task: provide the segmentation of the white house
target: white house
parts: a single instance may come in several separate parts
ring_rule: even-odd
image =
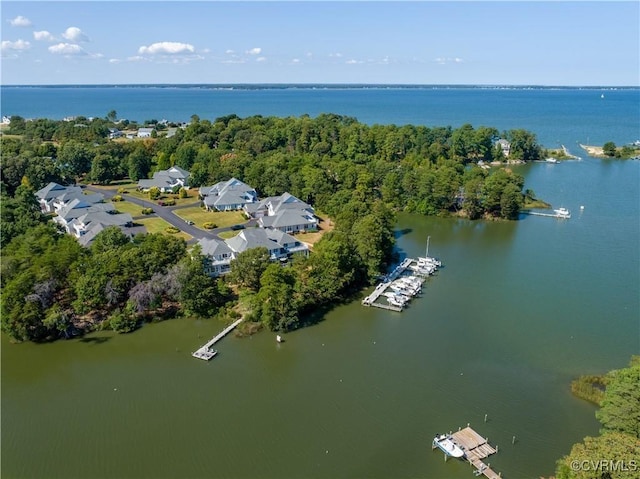
[[[152,179],[143,179],[138,181],[138,189],[144,191],[148,191],[153,187],[159,188],[161,192],[167,192],[172,190],[177,187],[182,187],[186,186],[190,173],[187,171],[177,166],[173,166],[167,170],[162,170],[154,173]]]
[[[499,139],[496,143],[501,149],[505,157],[508,157],[510,153],[511,146],[509,142],[505,139]]]
[[[143,128],[139,128],[137,133],[137,137],[140,138],[150,138],[152,135],[153,130],[154,132],[154,128],[149,128],[145,127]]]
[[[235,178],[229,180],[224,182],[219,182],[212,186],[204,186],[199,189],[199,193],[207,210],[228,211],[242,209],[246,204],[257,202],[257,193],[254,188]]]
[[[269,197],[262,200],[256,204],[248,204],[243,208],[246,214],[251,218],[258,218],[258,226],[265,228],[273,228],[281,231],[290,233],[302,231],[315,231],[319,224],[314,212],[314,208],[289,193],[285,193],[279,196]]]
[[[230,262],[241,253],[249,249],[259,247],[265,247],[268,251],[272,261],[284,261],[296,254],[308,255],[309,251],[308,247],[289,234],[270,228],[251,228],[242,231],[234,237],[224,241],[216,239],[202,239],[198,241],[205,259],[205,270],[212,278],[230,272]]]

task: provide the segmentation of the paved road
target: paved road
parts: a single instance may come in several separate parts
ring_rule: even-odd
[[[232,226],[218,228],[211,230],[203,230],[187,223],[176,215],[173,210],[182,208],[194,205],[186,205],[170,207],[166,207],[160,206],[151,201],[144,200],[128,195],[124,195],[127,201],[138,205],[145,208],[149,208],[153,209],[156,215],[182,231],[190,235],[194,238],[194,242],[203,238],[212,238],[221,239],[217,236],[220,232],[232,230]],[[107,200],[118,194],[116,190],[95,187],[88,184],[85,188],[90,191],[103,194]],[[247,226],[251,226],[255,224],[255,219],[243,225]]]

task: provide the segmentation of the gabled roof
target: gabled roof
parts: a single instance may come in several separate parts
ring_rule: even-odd
[[[225,241],[227,244],[234,252],[240,253],[249,249],[259,247],[264,247],[271,251],[271,250],[283,248],[281,244],[269,238],[269,237],[264,229],[253,228],[244,230],[236,236]]]
[[[34,194],[40,199],[47,200],[54,198],[59,195],[66,191],[68,187],[59,184],[54,182],[50,182],[50,183],[41,189]]]
[[[268,227],[279,228],[291,226],[310,224],[316,224],[317,222],[314,216],[304,210],[289,210],[285,209],[272,216],[262,216],[258,221],[262,227]]]
[[[74,218],[78,218],[89,212],[104,212],[115,211],[115,206],[111,203],[99,203],[91,204],[76,198],[71,201],[66,207],[60,209],[57,216],[68,222],[69,221]]]
[[[85,225],[86,228],[89,225],[99,223],[106,226],[122,226],[134,222],[130,213],[113,214],[103,211],[89,211],[77,218],[75,222]]]
[[[225,242],[220,240],[214,239],[203,238],[198,241],[198,244],[201,246],[202,254],[210,256],[218,256],[223,254],[227,254],[231,255],[233,252]]]

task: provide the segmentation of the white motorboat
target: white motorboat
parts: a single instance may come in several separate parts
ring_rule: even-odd
[[[557,217],[562,218],[567,218],[565,219],[571,218],[571,214],[569,210],[566,208],[562,207],[560,208],[554,210],[554,211]]]
[[[404,305],[404,303],[398,300],[391,297],[387,297],[387,302],[392,305],[395,306],[402,308]]]
[[[386,292],[382,294],[386,297],[393,299],[399,302],[404,303],[408,302],[411,298],[400,293]]]
[[[451,457],[460,458],[464,456],[464,451],[452,440],[450,436],[443,434],[435,437],[433,441],[433,445],[439,448],[446,454]]]

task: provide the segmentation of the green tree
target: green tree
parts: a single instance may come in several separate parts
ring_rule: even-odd
[[[610,374],[609,381],[605,391],[601,409],[595,414],[603,426],[604,431],[618,431],[640,438],[640,363]]]
[[[640,440],[634,436],[618,432],[608,432],[598,437],[586,437],[582,443],[575,444],[572,448],[570,454],[558,461],[556,468],[556,479],[637,479],[640,466]]]
[[[194,251],[191,256],[184,259],[181,265],[182,269],[179,275],[179,281],[181,285],[179,297],[184,312],[189,315],[195,315],[203,317],[210,317],[214,315],[220,305],[224,303],[224,297],[219,290],[217,282],[205,273],[204,268],[204,259],[198,251]]]
[[[511,183],[506,184],[502,192],[500,200],[500,214],[502,218],[513,220],[518,218],[520,209],[522,208],[524,201],[523,195],[520,190],[515,184],[510,182]]]
[[[537,142],[536,135],[523,129],[509,130],[508,137],[511,145],[509,158],[512,159],[527,161],[534,161],[540,159],[542,150]]]
[[[79,176],[89,172],[91,168],[93,158],[93,154],[90,148],[85,144],[76,140],[69,140],[62,145],[58,151],[58,161],[64,169],[68,170],[72,176]]]
[[[295,276],[292,270],[288,268],[284,268],[277,264],[270,264],[263,273],[260,280],[260,288],[254,302],[254,312],[261,322],[272,331],[285,331],[293,329],[297,327],[299,321],[297,307],[294,297]]]
[[[616,155],[616,146],[614,142],[609,141],[604,144],[602,150],[603,148],[603,152],[606,156],[613,157]]]
[[[258,291],[260,284],[260,278],[270,264],[270,259],[268,250],[263,247],[249,249],[241,253],[234,259],[230,263],[231,270],[227,277],[231,282],[253,291]]]
[[[91,166],[90,177],[93,182],[98,184],[105,185],[109,184],[115,177],[112,159],[107,154],[99,154],[94,157]]]
[[[117,119],[117,114],[116,110],[111,110],[107,113],[106,118],[107,120],[111,122],[115,122]]]

